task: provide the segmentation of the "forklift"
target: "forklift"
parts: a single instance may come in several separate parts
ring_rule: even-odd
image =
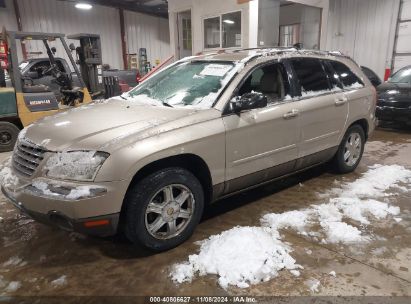
[[[101,61],[101,51],[94,54],[94,61],[87,61],[86,55],[92,55],[79,48],[75,49],[73,45],[67,46],[64,34],[54,33],[26,32],[15,32],[3,30],[0,36],[0,67],[3,76],[6,70],[11,80],[12,87],[0,87],[0,152],[12,151],[21,129],[41,118],[75,107],[92,102],[92,98],[89,89],[98,90],[97,72],[95,66]],[[40,84],[34,84],[33,79],[27,76],[22,76],[19,66],[17,54],[17,41],[24,42],[33,40],[42,41],[46,50],[50,66],[41,73],[52,75],[54,84],[59,86],[60,93],[58,97],[48,86]],[[55,55],[56,47],[50,47],[50,42],[60,41],[78,79],[79,86],[73,86],[72,73],[63,72],[56,63]],[[71,53],[74,50],[83,55],[78,62],[84,74],[87,78],[87,86]],[[83,43],[86,39],[85,34],[75,37]],[[100,47],[100,44],[94,46]]]

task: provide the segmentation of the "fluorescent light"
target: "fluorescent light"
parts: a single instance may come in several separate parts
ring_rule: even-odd
[[[78,3],[74,5],[76,6],[75,7],[78,9],[86,10],[90,10],[92,7],[93,6],[87,3]]]
[[[231,20],[227,19],[223,20],[224,23],[229,24],[234,24],[235,22]]]

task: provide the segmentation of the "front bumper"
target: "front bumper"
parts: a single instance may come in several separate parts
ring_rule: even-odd
[[[406,124],[411,125],[411,108],[398,108],[386,106],[377,106],[376,111],[376,117],[381,121],[393,122]]]
[[[125,183],[121,182],[112,182],[108,183],[99,183],[98,187],[105,190],[88,195],[89,196],[72,199],[67,196],[60,196],[54,193],[47,192],[43,193],[36,192],[31,183],[24,183],[14,188],[0,187],[3,193],[17,209],[35,220],[45,224],[55,226],[67,231],[74,231],[89,235],[102,236],[109,236],[117,233],[121,207],[125,191]],[[54,181],[49,181],[50,185]]]

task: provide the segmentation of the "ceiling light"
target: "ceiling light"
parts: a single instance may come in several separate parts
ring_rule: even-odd
[[[231,20],[227,19],[222,21],[225,23],[228,24],[234,24],[235,22]]]
[[[92,7],[93,6],[87,3],[78,3],[74,5],[76,6],[75,7],[78,9],[86,10],[90,10]]]

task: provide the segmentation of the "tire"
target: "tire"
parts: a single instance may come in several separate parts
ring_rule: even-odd
[[[0,152],[8,152],[13,150],[16,142],[17,141],[20,130],[17,126],[9,122],[3,122],[5,121],[1,122],[0,123]]]
[[[364,131],[362,127],[358,125],[352,125],[347,131],[344,136],[336,154],[334,158],[333,163],[335,170],[339,173],[344,174],[352,172],[356,169],[360,162],[364,151],[365,141],[365,135]],[[352,150],[348,153],[348,148],[353,141]],[[354,143],[359,139],[361,141],[357,144]],[[350,155],[347,160],[347,154]]]
[[[139,245],[156,252],[166,251],[179,245],[189,238],[200,221],[203,213],[204,203],[204,194],[202,186],[198,179],[190,172],[181,168],[168,168],[158,171],[144,178],[129,188],[124,201],[124,218],[125,222],[123,227],[126,237],[134,244]]]

